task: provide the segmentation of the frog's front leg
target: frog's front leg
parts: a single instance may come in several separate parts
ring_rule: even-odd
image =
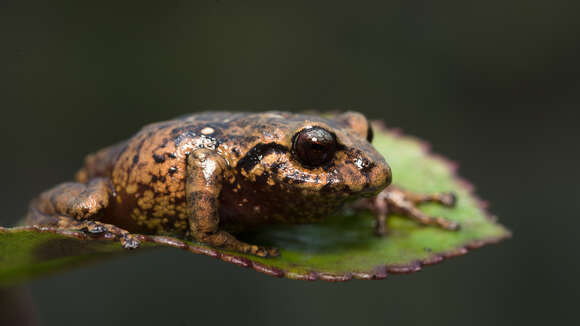
[[[32,202],[25,222],[30,225],[44,225],[62,228],[83,230],[93,234],[106,234],[119,239],[124,248],[130,249],[137,248],[140,242],[136,236],[131,234],[127,231],[116,226],[99,222],[98,220],[103,212],[108,206],[113,193],[109,180],[104,178],[95,178],[86,184],[70,182],[61,184],[41,194],[37,199]]]
[[[373,211],[376,219],[376,233],[381,236],[386,235],[386,219],[389,213],[397,213],[412,219],[422,224],[437,226],[449,230],[458,230],[460,227],[459,223],[437,216],[430,216],[422,212],[417,206],[422,203],[429,202],[433,202],[441,204],[448,207],[454,206],[456,201],[454,193],[439,193],[428,195],[414,193],[394,186],[389,186],[375,197],[366,201],[363,205]]]
[[[227,232],[219,229],[219,197],[224,179],[223,175],[227,167],[225,160],[216,153],[208,149],[199,149],[188,155],[187,165],[186,195],[191,236],[200,242],[216,247],[252,254],[263,257],[272,256],[279,256],[278,249],[260,247],[255,245],[251,245],[238,240],[234,236]]]

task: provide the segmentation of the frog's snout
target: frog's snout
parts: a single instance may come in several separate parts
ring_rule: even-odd
[[[392,180],[392,172],[390,167],[385,161],[384,166],[382,166],[382,172],[381,177],[382,177],[379,188],[381,188],[381,190],[387,187],[391,184]]]
[[[348,186],[353,193],[359,196],[370,197],[374,196],[388,186],[392,180],[392,174],[391,169],[385,158],[367,142],[360,141],[346,151],[343,161],[342,168],[338,171],[342,176],[343,183]]]
[[[376,165],[368,171],[366,176],[368,181],[368,183],[361,193],[365,196],[372,196],[378,193],[391,184],[392,180],[392,172],[390,166],[384,161]]]

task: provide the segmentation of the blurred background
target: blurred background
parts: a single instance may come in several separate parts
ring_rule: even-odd
[[[128,137],[145,124],[200,110],[260,110],[355,109],[431,142],[435,151],[460,163],[460,174],[476,185],[478,194],[490,202],[490,210],[515,233],[512,239],[406,276],[392,276],[382,281],[352,281],[344,284],[312,283],[273,278],[212,259],[175,250],[161,250],[137,254],[29,282],[21,299],[36,306],[28,315],[42,325],[106,325],[157,324],[170,325],[229,324],[361,324],[514,325],[572,321],[580,296],[578,246],[579,215],[578,108],[580,101],[580,2],[527,0],[466,2],[446,1],[308,2],[234,1],[110,2],[59,1],[41,2],[3,0],[0,4],[0,106],[1,110],[0,225],[12,224],[24,215],[29,199],[55,184],[72,178],[85,154]]]

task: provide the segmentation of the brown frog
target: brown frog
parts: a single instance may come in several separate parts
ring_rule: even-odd
[[[88,156],[74,183],[63,183],[42,194],[31,204],[27,219],[27,223],[78,229],[119,239],[125,248],[137,248],[140,243],[138,234],[169,234],[192,238],[208,245],[260,256],[278,256],[278,250],[245,243],[235,238],[232,233],[267,224],[281,223],[298,224],[319,221],[347,203],[360,198],[355,206],[370,208],[376,215],[376,234],[385,235],[385,220],[388,213],[398,212],[422,223],[457,230],[459,224],[439,217],[427,216],[416,208],[417,203],[432,201],[451,206],[456,200],[452,194],[419,195],[391,186],[391,171],[386,161],[371,145],[373,134],[370,123],[360,113],[350,112],[325,118],[321,116],[281,112],[246,113],[206,112],[148,125],[128,140]]]

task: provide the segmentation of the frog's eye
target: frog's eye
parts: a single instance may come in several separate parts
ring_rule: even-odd
[[[366,138],[369,143],[372,143],[372,141],[374,137],[374,133],[371,125],[369,121],[368,126],[367,132],[367,136]]]
[[[320,127],[313,127],[302,130],[295,135],[293,141],[293,151],[297,158],[303,165],[313,167],[321,166],[328,163],[334,156],[337,146],[336,137],[330,132]]]

